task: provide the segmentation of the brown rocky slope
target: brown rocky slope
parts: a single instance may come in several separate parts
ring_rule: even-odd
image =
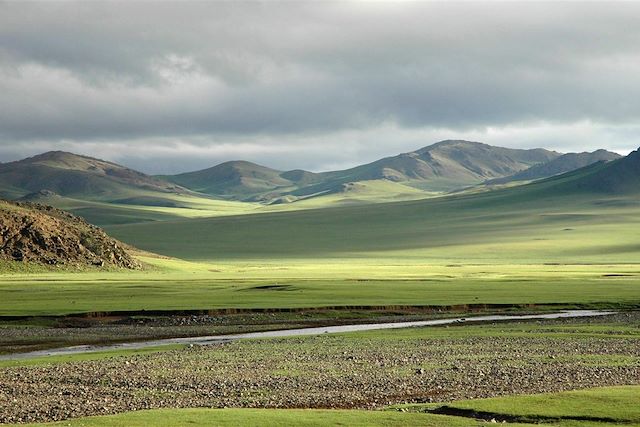
[[[82,219],[60,209],[32,203],[19,203],[0,200],[0,259],[36,263],[48,265],[62,265],[81,268],[87,266],[137,269],[142,267],[127,251],[122,243],[110,237],[101,229],[88,223]]]

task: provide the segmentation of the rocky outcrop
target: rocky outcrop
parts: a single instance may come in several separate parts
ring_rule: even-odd
[[[0,201],[0,259],[55,265],[109,267],[137,269],[142,266],[127,251],[122,243],[110,237],[101,229],[88,223],[82,219],[67,212],[48,206],[33,203]]]

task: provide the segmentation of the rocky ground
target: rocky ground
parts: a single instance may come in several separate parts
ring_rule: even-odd
[[[78,317],[34,318],[0,322],[0,354],[6,353],[25,352],[42,349],[87,344],[105,344],[117,342],[160,339],[164,338],[212,335],[344,324],[412,321],[455,316],[456,312],[433,314],[415,309],[401,312],[383,311],[335,310],[282,313],[273,312],[209,315],[142,316],[120,316],[89,318]]]
[[[596,386],[623,384],[640,384],[640,313],[626,313],[606,319],[550,321],[522,324],[386,331],[363,334],[328,335],[312,337],[243,341],[208,347],[196,347],[153,354],[117,357],[103,360],[0,369],[0,423],[58,420],[73,417],[161,407],[266,407],[373,408],[400,402],[444,401],[519,393],[547,392]],[[596,327],[585,332],[584,324]]]

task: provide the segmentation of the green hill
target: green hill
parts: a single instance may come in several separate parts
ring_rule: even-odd
[[[503,184],[518,181],[530,181],[545,178],[579,169],[594,163],[602,161],[611,161],[622,157],[616,153],[603,150],[598,150],[593,152],[573,153],[568,153],[549,161],[549,162],[537,164],[521,172],[503,178],[499,178],[488,181],[487,184]]]
[[[543,166],[561,158],[558,153],[542,150],[514,150],[465,141],[444,141],[417,151],[383,159],[343,171],[315,173],[302,170],[280,171],[243,161],[227,162],[209,169],[165,178],[152,177],[111,162],[63,152],[52,152],[10,163],[0,164],[0,196],[51,205],[68,210],[96,224],[109,225],[251,213],[258,211],[270,212],[358,205],[430,198],[445,191],[480,183],[489,177],[502,176],[524,170],[533,164]]]
[[[230,161],[204,170],[163,177],[169,181],[202,193],[237,199],[244,199],[261,194],[275,192],[282,194],[295,189],[302,185],[308,185],[321,180],[320,175],[302,170],[296,170],[285,172],[280,171],[245,161]]]
[[[53,151],[18,161],[0,164],[0,196],[11,198],[18,198],[44,190],[61,196],[74,197],[90,200],[102,200],[129,197],[134,193],[141,191],[159,193],[188,193],[189,191],[176,185],[110,162],[88,157],[60,151]]]
[[[448,191],[471,185],[478,184],[490,178],[501,177],[526,169],[533,165],[548,162],[561,154],[542,149],[522,150],[496,147],[476,142],[457,140],[445,140],[416,151],[381,159],[377,161],[350,169],[322,174],[326,178],[318,184],[296,190],[291,194],[298,195],[323,194],[340,192],[345,183],[375,180],[384,180],[406,184],[427,191]]]
[[[386,179],[397,182],[417,180],[424,181],[439,179],[446,179],[464,184],[478,182],[491,177],[504,176],[527,168],[532,165],[547,162],[559,156],[557,153],[542,149],[525,150],[496,147],[481,143],[459,140],[446,140],[416,151],[382,159],[372,163],[347,170],[333,173],[338,177],[350,179],[354,181],[369,179]]]
[[[586,192],[592,191],[601,193],[618,194],[633,194],[637,195],[640,191],[640,150],[635,150],[627,156],[613,162],[607,163],[596,169],[593,172],[574,182],[565,185],[570,189]]]
[[[57,151],[43,154],[15,162],[0,164],[0,197],[55,206],[80,216],[93,224],[101,225],[165,220],[183,217],[194,217],[213,216],[254,210],[258,206],[248,203],[218,200],[206,195],[195,193],[177,185],[130,169],[114,163],[76,154]]]
[[[582,169],[527,185],[473,194],[463,194],[423,200],[340,207],[142,224],[109,228],[115,235],[145,249],[167,255],[196,260],[301,258],[400,257],[429,260],[532,260],[544,262],[569,261],[573,262],[602,261],[609,257],[636,262],[639,249],[637,244],[640,221],[640,202],[637,197],[640,186],[640,155],[636,151],[625,158],[607,163],[594,164]]]

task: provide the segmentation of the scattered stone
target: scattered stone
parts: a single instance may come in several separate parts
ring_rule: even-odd
[[[370,339],[359,341],[347,336],[333,335],[243,341],[199,347],[191,351],[173,351],[55,364],[0,368],[0,404],[0,423],[26,423],[56,421],[84,416],[111,414],[134,410],[175,407],[328,408],[350,408],[373,409],[382,405],[409,403],[438,402],[519,394],[554,392],[582,388],[640,383],[640,339],[615,335],[563,337],[532,334],[528,336],[494,336],[422,337],[418,339]],[[637,327],[640,323],[640,311],[629,317],[625,314],[606,319]],[[584,354],[599,363],[584,363]],[[557,358],[553,363],[546,363],[552,354]],[[417,369],[416,361],[429,361]],[[586,320],[571,320],[576,323],[590,322]],[[352,355],[358,364],[346,357]],[[488,375],[494,367],[496,375]]]

